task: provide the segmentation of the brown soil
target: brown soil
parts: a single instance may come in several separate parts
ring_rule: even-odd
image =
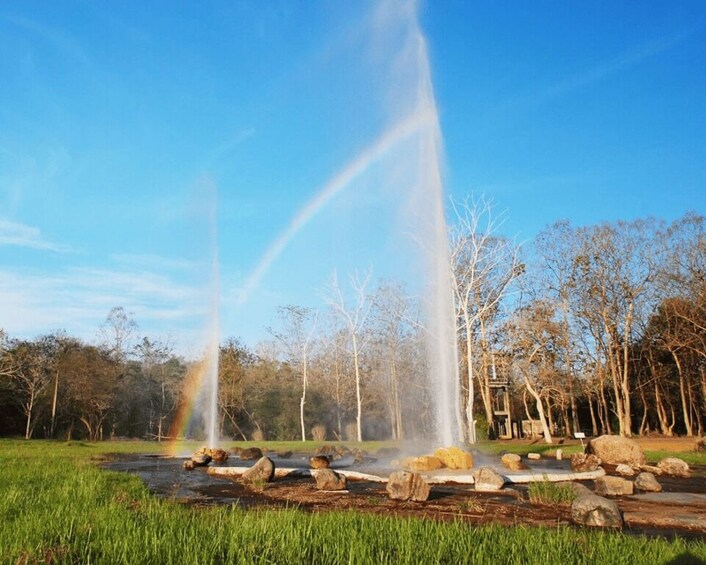
[[[279,479],[260,488],[248,487],[236,481],[226,484],[214,485],[214,491],[203,493],[216,497],[225,495],[238,499],[240,505],[248,508],[295,507],[305,511],[318,512],[349,510],[401,517],[417,517],[429,519],[462,521],[476,525],[486,524],[544,526],[570,525],[570,506],[534,504],[529,501],[526,485],[516,485],[495,493],[475,492],[471,486],[451,485],[433,486],[430,499],[424,502],[406,502],[390,500],[382,484],[349,481],[349,490],[341,492],[318,492],[312,479]],[[676,503],[620,497],[615,499],[624,515],[627,533],[706,539],[706,505],[688,507]],[[703,477],[706,469],[700,468],[697,476],[690,479],[660,478],[666,492],[696,493],[701,497],[706,490],[706,482]]]
[[[645,437],[635,438],[637,442],[642,448],[643,450],[652,451],[670,451],[674,452],[681,451],[693,451],[697,442],[697,438],[677,437],[651,437],[647,436]]]
[[[234,481],[233,488],[247,491],[247,501],[237,497],[246,507],[294,507],[311,512],[351,510],[396,516],[410,516],[446,520],[461,520],[476,524],[487,524],[492,523],[508,525],[526,524],[552,526],[569,523],[569,507],[531,505],[527,499],[527,488],[519,486],[494,493],[474,492],[471,487],[449,486],[433,486],[429,500],[422,502],[408,502],[392,500],[387,495],[384,484],[348,481],[348,491],[318,491],[312,479],[281,479],[267,484],[262,488],[246,487]]]

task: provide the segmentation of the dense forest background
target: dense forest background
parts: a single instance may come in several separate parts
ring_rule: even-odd
[[[488,201],[471,199],[454,203],[449,235],[459,345],[460,415],[466,441],[498,434],[492,384],[508,383],[511,419],[535,422],[548,442],[556,435],[615,433],[626,434],[703,435],[706,412],[706,237],[703,217],[690,213],[671,223],[649,218],[578,227],[561,221],[522,245],[501,235],[504,219]],[[432,426],[430,386],[424,352],[423,296],[412,296],[398,280],[374,280],[369,272],[331,278],[324,291],[326,305],[319,310],[284,304],[270,338],[251,349],[233,337],[220,344],[219,379],[220,436],[236,439],[400,439],[418,437]],[[162,440],[182,432],[172,427],[198,362],[177,356],[169,341],[140,336],[138,321],[119,305],[110,312],[92,344],[58,331],[29,340],[15,338],[0,329],[0,434],[33,437],[105,439],[113,436]]]

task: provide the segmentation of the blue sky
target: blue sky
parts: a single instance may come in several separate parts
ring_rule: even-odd
[[[133,312],[142,334],[172,341],[180,352],[194,351],[201,337],[212,287],[212,257],[217,246],[220,272],[222,334],[255,343],[275,321],[276,306],[290,304],[317,306],[330,273],[370,269],[374,277],[413,276],[407,267],[415,254],[401,244],[399,209],[404,207],[404,187],[415,167],[414,153],[395,146],[316,210],[245,296],[244,289],[263,255],[313,197],[405,115],[419,70],[401,54],[405,34],[417,19],[426,39],[444,147],[444,184],[448,195],[484,194],[508,213],[504,234],[526,241],[548,224],[565,217],[578,225],[652,215],[672,221],[688,210],[706,214],[706,6],[703,2],[429,1],[416,7],[408,2],[327,1],[113,2],[6,0],[0,4],[0,326],[16,337],[31,337],[60,328],[91,341],[112,306]],[[397,184],[391,193],[379,187]]]

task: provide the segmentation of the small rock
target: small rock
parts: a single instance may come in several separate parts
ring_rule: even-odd
[[[289,459],[292,457],[293,453],[292,451],[288,450],[286,451],[282,451],[277,453],[277,457],[284,459]]]
[[[606,476],[596,478],[595,485],[595,493],[604,496],[614,496],[633,495],[633,483],[630,481],[620,477]]]
[[[541,454],[539,453],[528,453],[527,456],[528,459],[533,460],[540,460],[541,458]]]
[[[505,453],[501,458],[501,462],[503,466],[509,470],[516,471],[522,470],[526,470],[527,466],[523,463],[519,455],[510,453]]]
[[[345,490],[347,486],[347,480],[345,476],[327,468],[314,470],[313,474],[316,484],[318,490],[334,491],[341,490]]]
[[[580,525],[593,527],[622,528],[623,524],[623,520],[618,506],[615,502],[594,494],[578,497],[572,504],[571,509],[571,514],[573,522]]]
[[[663,473],[661,469],[659,467],[650,465],[642,465],[638,467],[640,470],[645,472],[649,472],[655,475],[656,476],[661,476]]]
[[[502,489],[505,482],[505,478],[494,470],[490,468],[482,468],[474,473],[475,491],[497,491]]]
[[[473,457],[470,453],[458,447],[450,447],[440,448],[435,451],[434,456],[441,461],[444,466],[451,469],[467,470],[473,468]]]
[[[315,455],[310,458],[309,462],[312,469],[325,469],[329,468],[330,462],[329,458],[325,455]]]
[[[390,476],[386,488],[390,498],[396,500],[426,501],[430,493],[430,487],[420,474],[404,471],[395,471]]]
[[[604,435],[597,438],[591,439],[586,447],[586,453],[595,455],[601,459],[603,463],[611,465],[617,465],[621,463],[627,464],[633,467],[638,467],[646,463],[645,455],[637,442],[629,438],[613,435]]]
[[[193,460],[190,459],[183,462],[183,469],[190,471],[194,469],[196,466]]]
[[[635,472],[631,466],[624,464],[620,464],[616,466],[615,471],[618,475],[625,477],[631,477],[635,475]]]
[[[260,460],[263,456],[262,450],[257,447],[249,447],[251,448],[242,449],[239,454],[240,460]]]
[[[250,482],[270,482],[274,476],[275,466],[271,459],[265,456],[263,456],[249,469],[242,474],[242,480]]]
[[[402,461],[402,467],[411,471],[430,471],[443,468],[443,464],[437,457],[428,455],[407,458]]]
[[[688,464],[680,458],[670,457],[660,460],[657,466],[663,473],[672,476],[686,478],[690,477],[690,469]]]
[[[323,445],[316,449],[314,453],[317,455],[321,455],[332,456],[336,451],[336,447],[332,445]]]
[[[571,469],[575,472],[587,472],[596,471],[601,464],[601,459],[596,456],[597,455],[582,453],[576,453],[571,456]]]
[[[653,473],[647,472],[641,472],[636,478],[634,484],[635,489],[639,491],[646,492],[662,492],[662,487],[656,479]]]
[[[239,447],[236,446],[231,449],[233,455],[239,456],[240,454],[243,450],[243,448]]]

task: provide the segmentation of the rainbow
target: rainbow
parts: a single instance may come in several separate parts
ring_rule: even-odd
[[[188,370],[182,392],[182,396],[176,414],[169,431],[170,444],[166,452],[171,456],[175,456],[179,455],[179,442],[184,438],[189,425],[192,421],[195,405],[206,373],[207,365],[205,360],[197,363]]]
[[[418,110],[400,121],[385,132],[374,142],[360,153],[339,172],[326,183],[306,205],[302,207],[286,228],[270,245],[258,263],[246,279],[238,300],[239,306],[248,301],[252,292],[259,284],[271,266],[301,229],[305,227],[328,202],[398,143],[420,130],[424,124],[435,123],[436,115],[430,110]]]

